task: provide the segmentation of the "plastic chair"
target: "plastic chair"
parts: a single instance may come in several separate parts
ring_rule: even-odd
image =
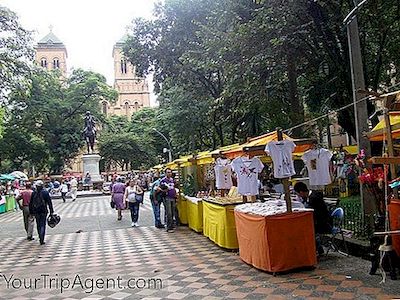
[[[344,233],[342,229],[342,225],[344,218],[344,209],[339,207],[334,210],[331,214],[332,220],[333,218],[333,225],[331,233],[331,237],[329,242],[329,246],[327,251],[326,254],[327,256],[331,249],[343,255],[348,256],[348,249],[347,244],[344,237]],[[341,239],[342,242],[346,251],[347,252],[344,252],[340,251],[339,245],[337,241],[338,239],[338,235],[340,235]]]

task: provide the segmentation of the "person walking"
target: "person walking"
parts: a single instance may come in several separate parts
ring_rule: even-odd
[[[122,211],[125,207],[124,199],[125,191],[125,185],[122,181],[122,177],[118,177],[120,178],[117,178],[117,183],[113,184],[111,193],[112,195],[112,201],[113,201],[118,212],[118,215],[117,220],[121,220],[122,218]]]
[[[175,188],[175,183],[173,178],[173,174],[171,169],[167,168],[165,172],[166,176],[160,181],[160,188],[163,189],[164,185],[168,190],[164,201],[165,211],[166,209],[167,222],[167,226],[166,231],[169,232],[174,232],[174,226],[173,222],[176,209],[176,198],[177,196]]]
[[[78,183],[76,178],[74,177],[73,176],[70,182],[71,189],[71,193],[72,201],[75,201],[77,197],[77,193]]]
[[[61,195],[62,199],[65,204],[66,201],[66,195],[68,191],[68,186],[65,181],[66,180],[63,180],[60,187]]]
[[[161,221],[160,211],[161,207],[161,203],[163,203],[163,192],[160,187],[160,183],[161,179],[154,177],[155,181],[153,183],[150,188],[150,200],[152,205],[154,217],[155,227],[158,228],[165,228]]]
[[[34,240],[33,235],[34,220],[34,216],[30,213],[29,209],[29,205],[33,191],[32,191],[30,182],[26,182],[25,185],[25,190],[24,190],[18,195],[16,199],[20,209],[22,210],[23,214],[23,218],[25,230],[27,234],[27,240],[31,241]],[[21,202],[22,199],[22,204]]]
[[[44,237],[45,239],[45,234],[47,215],[50,211],[51,216],[54,214],[53,207],[50,195],[48,191],[44,189],[43,181],[39,180],[36,183],[36,190],[32,193],[30,202],[29,203],[29,212],[34,215],[36,219],[38,235],[39,235],[40,244],[43,245],[45,244]]]
[[[128,203],[131,214],[132,223],[132,227],[139,227],[138,223],[140,204],[142,202],[143,198],[143,191],[137,183],[135,183],[135,180],[131,179],[128,186],[125,191],[125,197],[124,197]]]

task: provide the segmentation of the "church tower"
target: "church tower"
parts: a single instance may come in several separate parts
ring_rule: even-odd
[[[106,115],[115,115],[126,116],[129,118],[143,107],[150,107],[150,94],[147,82],[145,78],[137,76],[135,68],[124,56],[122,50],[126,37],[124,37],[114,45],[112,54],[114,61],[114,87],[118,93],[118,100],[113,104],[105,102],[102,103],[102,112]]]
[[[67,67],[66,63],[67,57],[67,50],[65,46],[61,41],[52,31],[52,27],[50,25],[50,32],[38,42],[35,48],[36,52],[35,57],[37,64],[44,68],[48,70],[52,70],[59,69],[63,77],[67,77]]]

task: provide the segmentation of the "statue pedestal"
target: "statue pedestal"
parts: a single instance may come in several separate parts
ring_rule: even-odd
[[[82,156],[83,164],[83,179],[88,172],[90,172],[89,173],[91,177],[91,183],[92,183],[94,187],[100,186],[103,181],[100,174],[99,167],[99,162],[101,158],[101,156],[97,154],[85,154]]]

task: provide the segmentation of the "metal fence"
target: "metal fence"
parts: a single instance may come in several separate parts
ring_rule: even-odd
[[[342,226],[344,230],[345,229],[351,232],[351,236],[354,238],[365,240],[369,239],[373,231],[373,230],[363,215],[361,203],[360,201],[352,200],[345,200],[340,202],[338,206],[343,208],[344,212],[344,218]]]

